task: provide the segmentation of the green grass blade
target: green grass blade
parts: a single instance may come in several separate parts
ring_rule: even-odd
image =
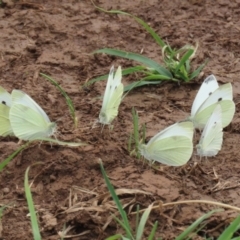
[[[235,237],[237,238],[233,238],[230,240],[240,240],[240,237]]]
[[[138,81],[136,81],[124,87],[124,92],[128,92],[134,89],[135,88],[147,85],[155,84],[159,84],[164,80],[170,80],[165,77],[161,75],[157,74],[156,75],[152,74],[151,75],[144,77]],[[173,79],[171,80],[174,81],[178,82],[177,80]],[[160,79],[162,80],[159,80]]]
[[[106,240],[117,240],[123,237],[121,234],[117,234],[112,236],[111,236],[105,239]]]
[[[64,97],[69,108],[70,113],[72,118],[74,122],[75,127],[77,127],[78,120],[75,114],[75,109],[74,105],[72,101],[65,91],[63,89],[54,79],[47,75],[42,73],[39,74],[42,76],[50,82],[59,89],[59,90]]]
[[[178,236],[174,239],[177,240],[182,240],[184,239],[198,227],[204,220],[208,218],[213,214],[217,212],[224,211],[221,209],[216,209],[211,211],[199,218],[193,223],[183,232]]]
[[[139,212],[140,208],[138,204],[137,206],[136,213],[136,221],[135,222],[136,226],[135,227],[136,231],[137,231],[139,224],[139,214],[140,216]]]
[[[136,21],[142,25],[151,35],[153,38],[162,49],[165,45],[166,47],[166,44],[154,30],[145,22],[141,19],[132,15],[129,14],[129,16],[133,17]],[[171,51],[171,48],[167,49]]]
[[[96,53],[103,53],[111,55],[128,59],[133,60],[139,62],[148,67],[152,68],[162,75],[169,79],[169,80],[172,79],[172,74],[167,69],[160,65],[156,62],[142,55],[134,53],[122,51],[121,50],[105,48],[106,49],[101,49],[93,52]]]
[[[29,143],[28,143],[24,144],[24,145],[20,147],[15,151],[8,157],[0,163],[0,173],[8,163],[17,155],[25,148],[27,147]]]
[[[238,216],[224,231],[219,237],[218,240],[231,240],[232,237],[235,232],[240,229],[240,216]]]
[[[163,48],[163,47],[167,45],[166,44],[152,28],[145,22],[141,19],[137,17],[126,12],[125,12],[118,10],[112,10],[108,11],[104,9],[97,6],[93,3],[95,7],[101,11],[108,13],[115,14],[120,14],[129,16],[133,18],[147,30],[158,44]],[[171,50],[170,48],[169,50]]]
[[[192,234],[188,234],[190,235],[186,238],[182,238],[185,240],[192,240],[192,238],[193,238],[198,235],[196,234],[201,231],[207,224],[207,222],[205,222],[203,223],[196,228]]]
[[[146,22],[139,18],[126,12],[121,11],[117,10],[111,10],[106,12],[110,13],[119,14],[120,14],[129,16],[133,18],[140,24],[150,33],[153,38],[158,44],[161,48],[162,48],[167,45],[153,29],[153,28],[150,27]],[[171,49],[172,48],[168,49],[171,50]]]
[[[165,80],[169,80],[169,79],[162,75],[156,74],[154,75],[150,75],[143,78],[143,80],[147,80],[148,82],[148,80],[152,81],[161,80],[161,81]],[[170,80],[178,82],[177,80],[173,79]]]
[[[28,180],[28,174],[30,167],[28,167],[25,173],[24,184],[25,193],[27,201],[28,207],[30,213],[31,223],[34,240],[41,240],[41,237],[39,228],[37,219],[34,205],[30,188]]]
[[[188,59],[189,61],[189,59],[192,55],[194,53],[194,49],[189,49],[182,57],[179,63],[176,67],[174,71],[174,73],[177,73],[182,66],[184,66],[184,64],[185,64]]]
[[[125,212],[119,199],[114,189],[114,188],[111,183],[104,169],[102,162],[100,162],[100,166],[102,174],[104,178],[105,182],[112,197],[115,203],[122,218],[124,224],[124,228],[126,232],[127,236],[129,239],[133,238],[131,231],[131,228],[129,222],[127,218],[126,212]]]
[[[135,88],[147,85],[152,85],[159,84],[163,81],[146,81],[140,80],[135,82],[134,82],[124,87],[124,92],[127,92]]]
[[[0,221],[3,215],[3,212],[6,208],[12,204],[13,203],[10,203],[1,207],[0,208]]]
[[[62,146],[75,147],[83,146],[87,146],[89,144],[82,142],[68,142],[60,141],[55,139],[49,138],[42,138],[38,140],[43,141],[44,141],[52,143],[55,143]]]
[[[142,66],[137,66],[128,68],[122,70],[122,76],[128,75],[133,73],[141,71],[146,69],[146,67]],[[109,74],[107,74],[105,75],[91,79],[91,80],[84,84],[84,88],[85,87],[89,86],[95,83],[96,82],[108,79]]]
[[[150,205],[149,205],[147,209],[144,212],[141,218],[140,222],[138,226],[136,237],[136,240],[140,240],[142,239],[143,231],[144,233],[146,223],[148,219],[153,206],[152,204]]]
[[[5,206],[0,207],[0,221],[2,217],[3,215],[3,213],[4,209],[8,206],[3,205]]]
[[[155,236],[158,225],[158,224],[157,220],[154,224],[154,225],[148,238],[148,240],[154,240],[154,236]]]
[[[186,61],[185,64],[186,72],[189,73],[191,69],[190,63],[190,59]]]
[[[112,216],[117,223],[118,223],[127,233],[128,229],[123,221],[122,221],[114,215],[112,215]],[[127,237],[126,239],[128,239]]]
[[[189,78],[191,80],[198,76],[204,67],[207,65],[208,61],[207,59],[203,64],[202,64],[192,73],[191,74]]]

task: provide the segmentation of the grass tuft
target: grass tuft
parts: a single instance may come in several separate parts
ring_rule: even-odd
[[[132,87],[126,86],[124,90],[126,91],[131,90],[134,88],[150,84],[158,84],[164,81],[179,81],[188,82],[198,76],[207,63],[209,61],[206,61],[202,64],[195,70],[192,70],[191,61],[195,56],[198,48],[198,43],[195,47],[191,45],[186,45],[179,49],[173,49],[170,45],[165,43],[157,33],[145,22],[141,19],[129,13],[117,10],[112,10],[108,11],[104,9],[97,6],[92,2],[97,9],[106,13],[115,14],[119,14],[128,16],[132,18],[138,22],[152,37],[162,50],[162,58],[165,66],[163,66],[147,57],[136,53],[128,52],[117,49],[112,49],[106,48],[95,51],[94,54],[101,53],[136,61],[144,65],[131,68],[131,70],[128,69],[123,70],[123,72],[126,70],[126,74],[137,73],[143,73],[145,76],[138,81],[142,84],[134,84],[138,82],[133,83]],[[103,79],[103,76],[92,80],[87,83],[90,84]]]
[[[115,216],[112,217],[116,220],[116,221],[125,231],[126,236],[123,236],[119,234],[114,235],[107,238],[106,240],[113,240],[121,238],[121,239],[126,240],[139,240],[143,239],[143,238],[145,227],[151,211],[153,207],[153,204],[149,205],[149,207],[145,210],[144,211],[139,222],[139,215],[137,214],[136,223],[136,227],[135,231],[131,228],[127,215],[116,193],[114,188],[111,183],[107,175],[103,166],[102,162],[100,160],[100,168],[106,184],[111,195],[116,205],[121,217],[121,219],[120,219]],[[154,239],[154,237],[158,223],[156,221],[148,238],[150,240]],[[139,207],[136,209],[138,209],[137,213],[140,213],[139,212]]]

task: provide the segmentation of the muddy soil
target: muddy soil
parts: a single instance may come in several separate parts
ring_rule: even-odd
[[[91,55],[93,51],[104,47],[115,48],[143,54],[161,63],[161,50],[141,26],[128,17],[103,13],[95,9],[91,1],[19,1],[3,0],[0,6],[0,85],[8,90],[21,89],[29,94],[47,113],[52,120],[57,122],[60,141],[86,141],[90,146],[74,148],[36,143],[27,148],[11,161],[0,175],[0,205],[11,204],[4,212],[0,227],[0,239],[11,240],[19,239],[24,240],[33,239],[23,183],[26,169],[31,165],[30,174],[31,188],[40,226],[42,239],[59,239],[65,226],[68,239],[104,239],[109,236],[123,231],[111,217],[110,213],[116,210],[108,192],[99,168],[98,159],[102,160],[108,175],[115,188],[119,190],[120,198],[130,213],[138,203],[142,209],[155,201],[165,203],[183,200],[209,200],[221,202],[240,207],[239,193],[240,155],[239,149],[240,139],[239,105],[240,87],[239,75],[240,69],[240,49],[239,45],[240,23],[240,0],[224,1],[199,1],[195,0],[181,1],[176,0],[122,1],[98,0],[96,4],[106,9],[117,9],[129,12],[140,17],[153,27],[162,38],[174,47],[180,47],[188,43],[200,45],[193,63],[193,69],[208,58],[209,62],[198,78],[191,82],[178,84],[170,82],[160,85],[148,86],[134,90],[122,101],[112,132],[98,125],[92,128],[98,117],[102,102],[100,96],[103,94],[106,82],[102,81],[83,89],[83,84],[93,78],[107,73],[112,65],[126,67],[136,64],[130,61],[104,55]],[[141,123],[146,123],[148,139],[162,129],[189,116],[193,100],[202,81],[209,74],[215,74],[220,84],[230,82],[233,86],[236,111],[232,124],[224,130],[224,141],[222,149],[217,156],[200,162],[200,167],[190,172],[194,162],[200,160],[195,154],[186,166],[179,168],[168,167],[160,164],[156,171],[129,154],[127,147],[129,136],[133,128],[131,112],[132,106],[138,110]],[[156,236],[165,239],[172,239],[204,213],[218,207],[207,205],[187,204],[153,210],[145,232],[145,238],[150,231],[152,223],[157,220],[160,224]],[[208,225],[194,239],[200,239],[204,236],[216,237],[237,215],[237,211],[227,210],[209,219]],[[61,84],[74,103],[79,124],[75,129],[65,101],[61,94],[54,86],[39,75],[40,72],[50,75]],[[18,140],[12,137],[1,138],[0,147],[2,161],[19,147]],[[135,76],[123,78],[124,85],[136,80]],[[129,215],[133,225],[135,220],[134,216]]]

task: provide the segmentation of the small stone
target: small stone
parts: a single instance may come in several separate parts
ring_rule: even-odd
[[[52,175],[50,175],[50,180],[55,181],[56,180],[56,176]]]
[[[8,193],[10,192],[10,189],[6,187],[6,188],[3,189],[3,193],[7,194]]]

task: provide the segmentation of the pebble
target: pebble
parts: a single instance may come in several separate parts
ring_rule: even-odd
[[[8,193],[10,192],[10,189],[6,187],[6,188],[3,189],[3,193],[7,194]]]

